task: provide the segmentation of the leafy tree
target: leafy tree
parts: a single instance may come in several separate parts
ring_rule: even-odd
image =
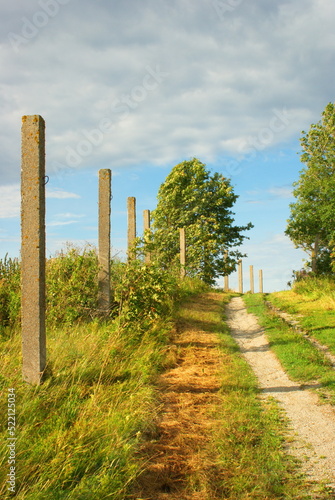
[[[233,248],[242,244],[245,237],[240,233],[254,226],[250,223],[242,227],[234,225],[234,214],[231,210],[238,196],[234,194],[230,181],[218,173],[211,174],[198,159],[194,158],[189,161],[185,161],[175,166],[159,189],[157,208],[152,212],[153,224],[153,251],[156,258],[163,267],[169,268],[179,263],[179,233],[178,229],[184,227],[186,231],[187,249],[187,273],[191,276],[196,276],[202,279],[205,283],[214,284],[217,277],[226,273],[228,274],[235,270],[237,261],[245,255]],[[229,250],[228,260],[224,260],[224,252]]]
[[[291,212],[287,227],[286,232],[296,246],[305,250],[311,256],[311,267],[313,272],[319,272],[325,269],[325,263],[330,262],[329,256],[332,249],[335,232],[335,122],[335,105],[329,102],[322,114],[322,119],[316,124],[312,124],[308,132],[302,132],[301,144],[302,148],[301,160],[305,165],[300,174],[299,180],[294,183],[294,195],[297,201],[290,205]]]

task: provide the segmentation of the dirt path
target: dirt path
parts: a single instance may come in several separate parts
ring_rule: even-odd
[[[240,346],[242,352],[258,378],[265,396],[271,396],[278,400],[291,422],[293,432],[296,436],[293,441],[291,451],[303,460],[303,467],[310,479],[318,482],[325,481],[327,485],[335,488],[335,409],[329,405],[321,405],[316,394],[309,390],[303,389],[297,383],[290,380],[277,359],[270,349],[268,342],[254,315],[247,313],[242,298],[237,297],[232,299],[226,310],[229,326],[233,336]]]
[[[220,342],[217,334],[210,333],[210,325],[198,319],[181,319],[178,323],[178,327],[173,343],[176,354],[176,365],[161,375],[158,388],[161,394],[162,408],[157,435],[148,443],[144,452],[148,458],[148,467],[137,486],[136,500],[215,500],[222,497],[219,492],[210,491],[211,479],[221,473],[216,470],[208,444],[208,430],[212,427],[211,410],[219,401],[217,394],[220,388],[220,381],[217,375],[222,366],[222,362],[219,347]],[[196,299],[197,314],[203,309],[204,313],[212,309],[217,311],[221,298],[219,294],[212,293]],[[191,301],[188,307],[193,308]]]

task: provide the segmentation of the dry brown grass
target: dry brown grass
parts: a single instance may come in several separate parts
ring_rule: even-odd
[[[223,360],[219,348],[220,341],[217,334],[210,332],[211,325],[202,316],[202,312],[217,311],[222,298],[219,294],[211,293],[190,302],[184,311],[185,315],[180,317],[173,340],[176,354],[176,364],[161,375],[158,384],[162,407],[160,419],[157,423],[157,435],[147,442],[142,452],[148,460],[148,467],[138,481],[136,499],[155,500],[215,500],[223,497],[212,488],[219,473],[209,445],[210,441],[209,433],[213,423],[214,408],[221,402],[218,393],[221,384],[218,375]]]

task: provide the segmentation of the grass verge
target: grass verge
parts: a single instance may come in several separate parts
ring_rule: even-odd
[[[267,299],[277,307],[292,314],[299,315],[298,319],[302,327],[321,343],[328,347],[331,352],[335,355],[335,284],[333,280],[322,278],[313,278],[305,281],[297,282],[292,290],[273,293],[268,295]]]
[[[135,454],[145,433],[152,430],[157,404],[154,381],[166,358],[165,353],[172,326],[171,319],[166,318],[152,322],[144,321],[126,326],[120,324],[121,320],[105,322],[96,320],[90,323],[62,329],[50,329],[48,333],[48,357],[47,378],[40,387],[29,386],[21,381],[21,340],[18,334],[2,340],[0,348],[3,362],[1,380],[1,429],[0,496],[5,499],[11,497],[7,482],[9,451],[7,447],[7,390],[14,387],[16,398],[15,465],[16,493],[15,498],[28,500],[51,499],[124,499],[129,486],[144,465]]]
[[[303,336],[294,330],[286,324],[271,311],[266,306],[264,302],[264,295],[257,294],[243,296],[248,312],[254,313],[258,317],[260,325],[265,328],[271,349],[274,351],[286,371],[291,378],[301,383],[307,384],[313,382],[317,382],[321,385],[317,390],[320,396],[335,405],[335,373],[329,360],[313,345]],[[273,303],[278,306],[278,302]]]
[[[224,364],[222,371],[221,407],[217,409],[217,423],[214,434],[214,440],[218,451],[220,467],[224,470],[224,474],[222,487],[225,498],[237,500],[256,499],[306,499],[313,498],[309,493],[303,479],[300,475],[296,460],[288,454],[285,448],[285,435],[287,424],[280,409],[273,399],[260,400],[259,395],[259,389],[257,379],[249,366],[240,353],[237,345],[230,335],[229,330],[225,323],[221,321],[219,332],[222,343],[222,351],[224,355]],[[225,296],[225,303],[229,300],[229,296]]]
[[[171,373],[169,380],[176,380],[176,387],[169,386],[169,391],[176,399],[181,382],[186,399],[180,399],[180,407],[173,413],[173,405],[168,406],[168,413],[172,412],[169,423],[176,435],[173,442],[167,444],[168,449],[161,455],[154,453],[154,466],[146,472],[146,484],[156,483],[157,477],[167,466],[172,467],[171,481],[181,459],[186,464],[175,484],[170,484],[164,475],[164,483],[169,484],[175,498],[201,498],[205,500],[255,500],[278,499],[305,500],[316,498],[301,475],[297,461],[287,453],[285,436],[287,424],[282,412],[272,398],[260,399],[258,382],[253,372],[241,354],[238,346],[232,338],[225,322],[222,301],[226,303],[231,297],[226,294],[218,294],[215,298],[213,292],[188,301],[178,312],[179,334],[175,341],[179,349],[180,362],[175,373]],[[216,365],[217,381],[207,379],[202,390],[200,382],[181,380],[182,372],[186,378],[190,372],[195,379],[202,372],[201,380],[208,376],[209,368],[202,364],[200,351],[205,345],[208,351],[208,366]],[[158,451],[165,449],[165,432],[162,441],[156,443]],[[146,491],[140,498],[157,498]],[[317,498],[330,498],[325,492]],[[198,401],[207,401],[205,409]],[[214,399],[209,399],[208,394],[216,394]],[[203,430],[199,436],[199,421]],[[218,353],[215,360],[214,349]],[[191,413],[197,407],[196,414]],[[190,362],[193,354],[194,362]],[[179,424],[177,433],[175,428]]]

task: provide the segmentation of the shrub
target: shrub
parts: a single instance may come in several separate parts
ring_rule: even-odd
[[[114,292],[114,298],[119,306],[119,310],[126,319],[132,321],[145,318],[154,319],[163,315],[169,312],[178,296],[179,287],[177,278],[173,274],[163,270],[156,264],[146,265],[137,259],[127,264],[119,262],[114,262],[111,267],[112,271],[112,280]]]
[[[187,277],[183,280],[179,279],[180,268],[164,270],[156,263],[146,265],[140,260],[134,260],[128,263],[124,263],[116,261],[111,262],[111,283],[114,299],[112,306],[112,315],[119,313],[128,323],[145,318],[152,321],[169,313],[177,302],[184,299],[193,294],[209,289],[201,280]],[[97,315],[98,278],[98,259],[96,249],[88,245],[82,249],[68,245],[67,249],[58,253],[46,261],[46,317],[48,326],[53,326],[70,323],[81,320],[88,320]],[[20,262],[16,259],[10,259],[6,257],[0,264],[0,334],[19,326],[20,322],[21,295],[20,290]]]
[[[97,307],[97,301],[98,285],[97,281],[98,265],[98,260],[96,251],[94,247],[87,245],[82,249],[68,245],[67,251],[58,253],[55,258],[52,258],[47,261],[46,284],[47,288],[47,318],[48,324],[54,325],[62,323],[73,322],[77,320],[90,318],[95,312]]]
[[[8,327],[13,327],[18,325],[20,320],[20,264],[18,260],[9,258],[6,253],[5,259],[0,260],[0,332],[3,336],[8,329]]]

